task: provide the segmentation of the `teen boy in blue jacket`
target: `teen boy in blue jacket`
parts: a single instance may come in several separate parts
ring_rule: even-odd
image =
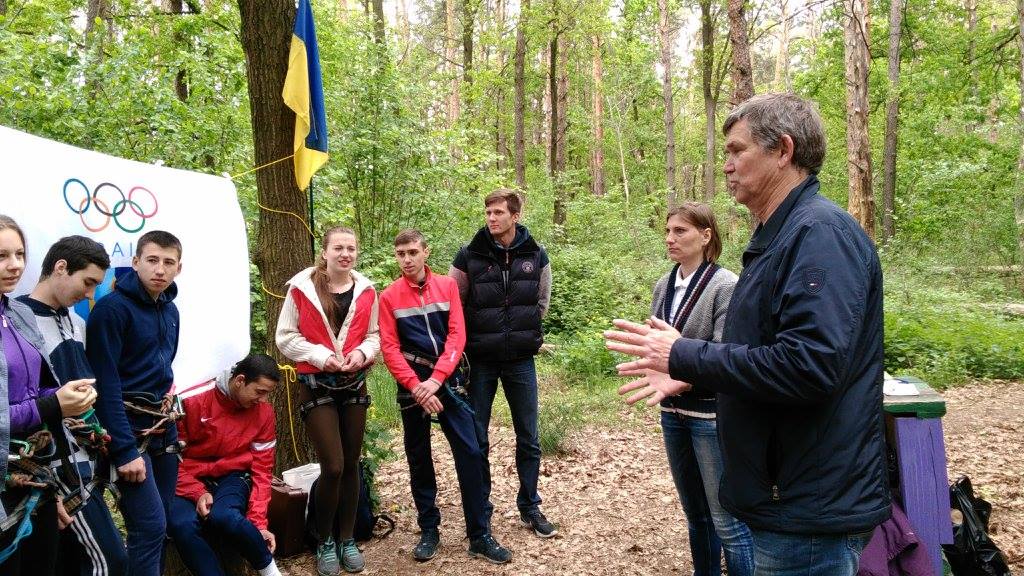
[[[155,417],[126,412],[124,400],[159,403],[169,392],[173,381],[171,364],[177,350],[179,330],[179,313],[173,301],[178,291],[173,279],[181,272],[181,242],[166,231],[151,231],[139,239],[131,271],[118,278],[113,292],[98,301],[89,316],[87,326],[87,354],[97,379],[99,399],[96,405],[99,418],[110,434],[109,454],[118,476],[117,486],[121,492],[119,505],[125,520],[130,575],[135,576],[160,576],[166,527],[167,508],[174,495],[178,464],[177,455],[171,451],[177,447],[177,430],[173,423],[164,424],[162,433],[149,436],[146,450],[140,451],[138,433],[156,424]]]

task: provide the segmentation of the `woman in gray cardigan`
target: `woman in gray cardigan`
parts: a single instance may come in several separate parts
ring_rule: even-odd
[[[749,529],[721,507],[718,498],[722,467],[716,424],[716,401],[714,393],[695,389],[661,400],[662,426],[670,469],[688,521],[689,537],[695,576],[718,576],[721,572],[721,554],[724,547],[729,576],[747,576],[753,573],[752,543]],[[676,265],[654,285],[651,314],[673,325],[685,337],[720,342],[728,305],[738,276],[714,263],[721,252],[721,242],[713,212],[707,204],[688,202],[669,210],[666,222],[666,244],[669,256]]]

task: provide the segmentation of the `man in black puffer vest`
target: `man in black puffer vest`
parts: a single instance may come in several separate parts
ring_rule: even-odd
[[[499,189],[485,197],[486,225],[479,230],[470,243],[459,250],[448,274],[457,281],[465,313],[467,332],[466,352],[470,361],[470,395],[475,413],[479,440],[484,454],[484,489],[488,498],[487,517],[491,518],[489,451],[488,430],[492,406],[500,378],[512,416],[516,439],[516,466],[520,483],[517,501],[522,525],[532,529],[538,536],[546,538],[557,534],[557,530],[540,511],[541,499],[537,491],[541,455],[538,434],[538,390],[534,358],[543,341],[542,320],[550,299],[551,275],[548,254],[519,222],[523,200],[515,190]]]

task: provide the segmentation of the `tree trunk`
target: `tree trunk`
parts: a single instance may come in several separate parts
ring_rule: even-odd
[[[895,235],[894,214],[894,199],[895,201],[898,131],[898,118],[900,103],[900,74],[901,58],[900,49],[903,12],[903,0],[891,0],[889,23],[888,72],[889,83],[887,96],[885,136],[883,156],[883,242],[890,240]]]
[[[569,77],[568,72],[568,44],[565,34],[558,34],[555,41],[557,48],[557,77],[555,75],[555,51],[552,52],[552,76],[557,79],[557,88],[552,90],[553,129],[552,138],[552,150],[553,156],[552,173],[555,198],[553,222],[559,229],[564,225],[567,218],[568,191],[562,180],[566,165],[566,153],[565,149],[568,124],[567,118]]]
[[[463,80],[468,85],[472,83],[473,58],[473,35],[477,9],[476,0],[462,0],[462,33],[463,55]]]
[[[754,95],[754,91],[747,25],[744,12],[745,0],[728,0],[729,39],[732,45],[732,74],[733,86],[732,105],[734,106],[748,99]]]
[[[7,11],[7,0],[0,0],[0,16],[5,15],[6,15]]]
[[[509,152],[504,118],[505,102],[504,84],[499,82],[495,92],[495,116],[497,167],[499,171],[504,170]],[[498,72],[503,76],[505,64],[505,52],[502,40],[505,23],[505,0],[497,0],[495,8],[496,28],[498,32],[496,55]]]
[[[526,16],[529,9],[529,0],[522,0],[517,26],[514,62],[514,166],[517,187],[522,191],[526,191],[525,162],[525,67],[526,38],[525,33]]]
[[[189,95],[189,91],[187,71],[183,68],[179,68],[175,76],[175,93],[180,102],[187,102]],[[172,14],[183,14],[185,6],[183,0],[162,0],[161,8],[166,12]],[[187,39],[180,31],[174,34],[176,43],[184,44]],[[190,46],[188,52],[192,52]]]
[[[448,97],[448,128],[453,127],[458,120],[460,113],[460,76],[456,70],[456,55],[457,49],[455,41],[455,0],[445,0],[446,17],[445,22],[445,53],[446,67],[450,80],[450,91]]]
[[[1021,148],[1019,153],[1017,177],[1017,192],[1015,198],[1015,219],[1017,227],[1018,242],[1021,259],[1024,262],[1024,137],[1021,137]],[[1020,51],[1020,98],[1019,125],[1022,135],[1024,135],[1024,0],[1017,0],[1018,34],[1018,40]]]
[[[385,18],[383,6],[383,0],[372,0],[372,11],[374,26],[374,40],[376,44],[383,45],[385,38]]]
[[[674,205],[676,198],[676,179],[675,168],[676,164],[675,153],[676,139],[674,122],[675,118],[673,100],[673,49],[675,38],[675,24],[673,16],[670,12],[667,0],[658,0],[660,48],[660,56],[663,75],[662,90],[664,114],[664,124],[666,144],[666,188],[669,205]]]
[[[557,135],[559,108],[557,104],[558,96],[558,84],[557,67],[559,48],[559,35],[556,31],[553,35],[549,45],[549,56],[548,91],[550,95],[549,118],[549,128],[550,132],[548,161],[549,165],[549,177],[555,178],[557,170],[557,160],[558,140]],[[557,29],[557,21],[551,26]]]
[[[715,32],[711,14],[711,0],[700,0],[702,47],[702,83],[705,107],[706,141],[704,172],[704,200],[710,200],[714,197],[716,185],[716,140],[717,136],[716,121],[717,98],[713,89],[714,61],[714,38]]]
[[[848,210],[861,225],[871,238],[875,238],[875,209],[872,184],[871,154],[868,127],[868,67],[870,61],[868,51],[868,0],[844,0],[844,44],[847,115],[847,152],[849,187]]]
[[[281,94],[288,63],[288,56],[296,8],[293,0],[239,0],[242,46],[245,54],[254,148],[254,165],[259,166],[292,155],[295,115],[284,104]],[[272,294],[265,294],[268,338],[272,341],[283,300],[286,282],[295,272],[309,266],[312,261],[309,235],[303,222],[309,213],[306,197],[297,187],[292,162],[277,162],[255,173],[259,204],[275,211],[263,210],[259,211],[258,230],[253,260],[259,269],[263,288]],[[285,394],[290,394],[292,407],[298,406],[296,385],[278,387],[271,396],[275,408],[279,446],[277,453],[277,469],[281,470],[310,461],[310,451],[304,435],[293,439],[288,424],[298,416],[289,412]],[[267,352],[283,363],[289,362],[269,343]],[[297,458],[292,447],[293,441],[300,447]]]
[[[603,105],[604,101],[603,80],[602,38],[596,33],[592,38],[592,47],[593,51],[592,60],[593,85],[592,104],[593,146],[591,161],[591,190],[594,196],[604,196],[606,192],[604,169],[604,114]]]
[[[409,46],[411,41],[411,35],[409,14],[408,7],[408,0],[399,0],[396,8],[398,12],[397,20],[401,37],[402,46],[402,50],[406,50]]]
[[[781,17],[779,43],[776,59],[774,78],[773,86],[776,92],[792,92],[790,76],[789,35],[790,37],[790,17],[788,9],[788,0],[782,0],[781,5]]]

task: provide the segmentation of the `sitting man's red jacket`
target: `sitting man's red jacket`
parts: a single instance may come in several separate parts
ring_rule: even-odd
[[[251,472],[252,482],[247,517],[260,530],[267,529],[267,510],[271,494],[271,478],[275,455],[275,418],[273,408],[269,403],[260,402],[250,409],[243,408],[227,395],[227,378],[220,378],[215,387],[183,400],[185,417],[178,421],[179,440],[186,442],[179,470],[176,494],[195,502],[208,490],[201,479],[215,479],[232,472]]]

